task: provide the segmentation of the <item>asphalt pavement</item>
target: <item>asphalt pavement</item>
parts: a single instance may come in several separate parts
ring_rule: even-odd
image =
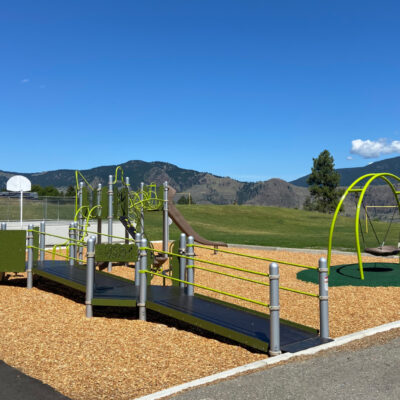
[[[171,397],[175,400],[278,400],[300,400],[304,399],[311,400],[343,400],[400,400],[400,337],[386,343],[358,350],[347,350],[322,353],[309,359],[300,360],[226,380],[206,386],[199,387]]]

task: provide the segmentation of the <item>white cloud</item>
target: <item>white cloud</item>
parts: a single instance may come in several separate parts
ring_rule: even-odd
[[[347,160],[351,160],[354,158],[351,156],[347,156],[346,158]]]
[[[25,84],[29,82],[31,80],[26,78],[24,79],[22,79],[21,82],[23,84]]]
[[[359,155],[364,158],[376,158],[382,155],[386,155],[396,153],[400,153],[400,141],[396,140],[389,142],[385,138],[381,138],[375,141],[371,140],[365,140],[357,139],[352,141],[352,145],[350,153]]]

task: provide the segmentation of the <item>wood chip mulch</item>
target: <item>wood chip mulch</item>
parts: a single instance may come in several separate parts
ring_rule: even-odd
[[[149,322],[138,321],[135,309],[95,308],[95,318],[85,319],[84,295],[44,279],[37,280],[33,290],[26,290],[24,274],[19,274],[0,285],[0,333],[1,337],[0,358],[27,374],[48,384],[71,399],[111,399],[120,400],[131,399],[189,381],[251,362],[266,358],[265,354],[258,353],[229,341],[154,313],[148,312]],[[332,338],[400,319],[400,287],[331,287],[329,291],[330,330]],[[281,318],[317,328],[319,324],[318,299],[281,291]],[[268,303],[268,287],[196,270],[196,282],[208,286]],[[196,254],[201,258],[264,272],[268,272],[268,262],[249,259],[240,259],[236,256],[196,249]],[[326,255],[292,252],[236,249],[238,252],[316,266],[319,258]],[[281,285],[317,294],[317,285],[296,280],[298,268],[280,265]],[[249,304],[239,300],[196,289],[197,292],[266,312],[265,307]],[[123,266],[116,266],[112,273],[129,278],[134,277],[134,269]],[[334,255],[332,264],[356,263],[356,256]],[[234,271],[234,273],[267,282],[267,278],[260,278]],[[207,268],[232,273],[226,269],[198,264]],[[364,262],[382,261],[373,257],[365,257]],[[390,259],[386,261],[397,263],[397,259]],[[160,284],[156,277],[152,283]]]

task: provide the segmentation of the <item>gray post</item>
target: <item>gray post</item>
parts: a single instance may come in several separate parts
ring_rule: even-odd
[[[1,230],[7,230],[7,223],[3,222],[1,224]]]
[[[319,259],[319,292],[320,314],[320,337],[324,339],[329,339],[329,323],[328,300],[328,275],[327,260],[323,257]]]
[[[187,281],[190,283],[194,283],[194,260],[190,259],[186,259],[187,261]],[[187,246],[186,249],[186,255],[189,257],[194,257],[194,247],[192,246]],[[194,286],[188,284],[187,289],[187,295],[189,296],[193,296],[194,294]],[[194,244],[194,240],[193,236],[189,236],[187,244],[190,245]]]
[[[180,258],[179,259],[179,279],[182,280],[186,280],[186,263],[187,259],[182,257]],[[182,255],[186,255],[186,234],[182,233],[181,233],[180,237],[179,248],[179,254]],[[180,282],[179,285],[180,288],[184,288],[186,285],[182,282]]]
[[[147,273],[140,273],[139,301],[137,305],[139,310],[139,320],[146,321],[146,311],[147,289]],[[140,270],[143,271],[147,270],[147,254],[146,250],[140,250]],[[141,247],[147,247],[147,239],[142,237],[141,243]]]
[[[113,176],[109,174],[108,187],[108,238],[108,243],[112,245],[112,238],[111,236],[113,232]],[[112,262],[109,262],[108,265],[107,271],[110,272],[112,271]]]
[[[141,266],[141,261],[140,249],[138,252],[138,258],[136,263],[135,264],[135,286],[139,286],[140,284],[140,276],[141,274],[139,273]],[[135,235],[135,245],[139,248],[141,245],[141,241],[142,237],[141,233],[138,233],[138,231]]]
[[[76,258],[77,258],[78,252],[78,243],[75,241],[79,239],[78,223],[77,222],[73,222],[72,224],[75,229],[74,230],[74,238],[75,240],[73,248],[73,257]]]
[[[96,237],[97,236],[91,235],[87,242],[87,258],[86,281],[86,296],[85,300],[86,310],[86,317],[89,318],[93,317],[93,308],[92,303],[94,288],[95,261],[95,252],[94,254]]]
[[[75,234],[74,225],[72,222],[69,226],[69,255],[70,259],[69,260],[69,264],[70,266],[74,266],[74,261],[73,259],[75,254],[75,250],[74,249],[75,243],[74,238],[75,240]]]
[[[103,184],[99,183],[97,189],[97,205],[99,206],[97,209],[97,233],[98,231],[97,239],[97,243],[100,244],[101,242],[102,236],[101,238],[102,228],[102,218],[101,220],[102,209],[101,205],[102,185]]]
[[[164,186],[163,197],[163,251],[167,252],[168,251],[169,239],[169,227],[168,206],[168,183],[167,181],[162,185]]]
[[[270,293],[270,335],[269,356],[275,356],[281,354],[280,343],[280,314],[279,291],[279,268],[278,264],[273,262],[269,266]]]
[[[33,234],[32,229],[33,231],[33,225],[29,223],[28,228],[27,236],[28,246],[28,259],[26,271],[27,273],[27,288],[30,289],[33,287],[33,271],[32,273],[33,265],[33,247],[32,249],[33,243]]]
[[[45,221],[41,221],[43,222],[40,222],[40,228],[39,241],[40,255],[40,263],[43,265],[45,258],[45,250],[44,252],[45,246]]]
[[[78,236],[79,240],[81,240],[83,236],[82,232],[83,224],[83,214],[82,210],[83,202],[83,191],[84,183],[82,180],[79,185],[79,206],[80,212],[79,210],[78,227]],[[83,248],[79,247],[78,252],[80,261],[81,260],[83,260]]]
[[[140,187],[140,193],[139,195],[141,203],[141,211],[140,218],[141,232],[140,232],[143,236],[144,232],[144,210],[143,203],[144,195],[143,197],[144,186],[144,182],[141,182]]]

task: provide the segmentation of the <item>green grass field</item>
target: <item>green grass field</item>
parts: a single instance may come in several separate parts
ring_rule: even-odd
[[[272,207],[230,205],[226,206],[206,205],[181,205],[177,207],[198,233],[208,239],[232,243],[297,248],[326,249],[328,244],[328,238],[332,215],[300,210]],[[334,249],[355,251],[354,219],[347,217],[339,217],[336,226],[334,237]],[[162,212],[150,212],[146,214],[146,230],[150,238],[162,238]],[[399,237],[399,227],[398,219],[391,227],[386,244],[397,245]],[[381,241],[387,229],[389,223],[379,222],[373,222]],[[378,244],[370,229],[366,239],[366,247],[376,247]],[[170,237],[174,239],[179,237],[179,232],[173,224],[170,231]]]

